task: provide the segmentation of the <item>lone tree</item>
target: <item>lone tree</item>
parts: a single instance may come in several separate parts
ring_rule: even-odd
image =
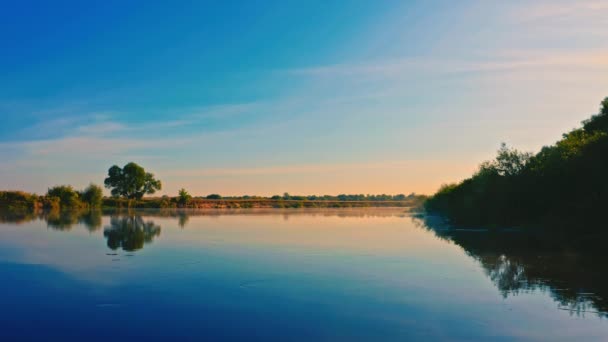
[[[121,168],[115,165],[108,170],[108,176],[104,181],[105,187],[111,190],[112,197],[123,197],[129,199],[140,199],[146,194],[152,194],[161,189],[161,181],[155,179],[153,174],[145,172],[144,168],[135,163],[131,162]]]
[[[185,205],[189,203],[191,201],[192,197],[184,188],[182,188],[179,190],[178,197],[178,202],[183,205]]]

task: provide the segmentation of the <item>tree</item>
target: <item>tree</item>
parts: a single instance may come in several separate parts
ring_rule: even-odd
[[[73,187],[69,185],[62,185],[56,186],[48,189],[47,194],[48,197],[53,197],[58,198],[61,206],[72,207],[76,207],[81,206],[80,197],[77,191],[75,191]]]
[[[192,197],[184,188],[181,188],[179,191],[178,195],[179,199],[178,200],[180,204],[185,205],[189,203]]]
[[[102,189],[101,187],[91,183],[88,187],[83,190],[80,195],[82,201],[86,203],[91,207],[97,207],[101,206],[103,195]]]
[[[608,97],[602,101],[600,112],[583,122],[583,127],[575,129],[563,135],[563,138],[553,145],[544,147],[535,155],[518,151],[503,144],[494,160],[483,163],[475,174],[452,187],[444,187],[424,203],[427,210],[445,215],[454,224],[473,226],[493,225],[497,226],[528,225],[545,224],[562,228],[572,227],[580,235],[586,230],[599,229],[605,226],[605,209],[608,205],[608,132]]]
[[[152,194],[161,189],[161,181],[155,179],[153,173],[147,173],[144,168],[133,162],[129,162],[122,169],[114,164],[108,171],[108,176],[104,181],[105,187],[111,189],[111,194],[115,197],[122,197],[130,199],[140,199],[146,194]]]
[[[497,153],[495,160],[483,162],[480,166],[477,175],[482,176],[492,174],[497,174],[501,176],[514,176],[520,173],[530,161],[532,154],[527,152],[521,152],[515,149],[510,148],[503,142]]]
[[[211,194],[207,196],[206,195],[206,199],[210,199],[217,200],[222,199],[222,196],[218,194]]]
[[[599,131],[608,132],[608,97],[606,97],[600,105],[600,112],[597,114],[592,116],[590,119],[583,121],[583,128],[588,132],[592,132]]]

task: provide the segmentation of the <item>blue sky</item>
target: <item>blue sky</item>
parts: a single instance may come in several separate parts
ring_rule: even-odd
[[[90,182],[101,183],[109,166],[135,161],[156,174],[164,183],[163,193],[174,194],[182,186],[197,194],[354,193],[431,193],[442,183],[457,180],[473,172],[480,161],[491,157],[502,141],[531,152],[551,143],[595,111],[608,90],[608,5],[603,1],[292,1],[136,2],[108,1],[93,5],[81,2],[19,2],[4,4],[0,16],[0,118],[0,189],[21,189],[42,193],[51,185],[69,183],[81,188]]]

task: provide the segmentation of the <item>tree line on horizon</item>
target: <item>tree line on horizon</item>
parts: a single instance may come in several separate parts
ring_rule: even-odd
[[[0,191],[0,208],[17,209],[49,209],[68,208],[73,209],[111,207],[138,207],[161,208],[184,207],[199,207],[200,200],[247,201],[271,201],[278,202],[275,207],[302,207],[313,206],[307,202],[369,202],[412,201],[422,197],[413,193],[409,195],[400,194],[396,195],[342,194],[336,196],[328,195],[319,196],[315,195],[303,196],[291,195],[287,193],[270,197],[243,195],[245,196],[223,196],[216,194],[194,197],[186,189],[181,188],[176,197],[163,196],[159,198],[151,198],[142,200],[145,195],[151,195],[162,188],[162,183],[138,164],[131,162],[122,167],[115,165],[109,168],[104,184],[111,192],[111,197],[104,197],[102,187],[91,183],[87,188],[79,191],[70,185],[60,185],[49,188],[46,194],[41,196],[20,191]],[[254,207],[252,203],[238,204],[228,205],[228,207]],[[282,202],[294,202],[286,205]]]
[[[608,96],[601,103],[599,113],[582,122],[582,126],[564,134],[561,139],[552,145],[543,147],[537,154],[518,151],[503,144],[500,148],[495,159],[481,164],[477,172],[470,177],[458,183],[444,185],[432,196],[426,200],[424,207],[428,213],[438,213],[449,219],[453,223],[458,225],[499,226],[550,224],[561,226],[575,226],[579,229],[595,229],[602,219],[608,203]]]

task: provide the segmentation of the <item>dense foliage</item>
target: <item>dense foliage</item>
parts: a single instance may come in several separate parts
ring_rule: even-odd
[[[60,186],[55,186],[48,189],[47,193],[47,197],[52,197],[58,198],[62,206],[71,207],[78,207],[82,205],[80,198],[80,194],[70,185],[58,185]]]
[[[188,193],[186,189],[182,188],[181,188],[178,193],[178,203],[182,205],[186,205],[189,204],[192,198],[192,196]]]
[[[573,222],[589,227],[600,221],[608,202],[608,97],[602,103],[598,114],[583,122],[583,126],[566,134],[555,145],[543,147],[536,155],[520,152],[502,145],[495,160],[481,164],[478,172],[458,184],[445,185],[425,203],[425,210],[443,214],[455,224],[478,225],[521,225],[537,223],[561,224],[566,225]]]
[[[101,187],[94,184],[90,184],[89,186],[79,193],[82,202],[86,203],[90,207],[100,207],[102,203],[103,195],[103,191]]]
[[[32,209],[36,208],[40,206],[42,202],[40,197],[36,195],[20,191],[0,191],[0,208],[6,208],[12,210]]]
[[[21,191],[0,191],[0,209],[19,210],[25,210],[48,209],[53,210],[60,209],[74,209],[93,208],[100,207],[102,203],[103,195],[101,187],[91,184],[82,191],[77,191],[70,185],[60,185],[49,188],[46,195],[41,196]]]
[[[106,188],[111,189],[112,196],[117,197],[122,197],[130,199],[140,199],[146,194],[154,194],[156,191],[161,189],[161,181],[155,179],[153,174],[146,172],[144,168],[135,163],[131,162],[121,168],[115,165],[108,170],[108,176],[104,181]]]

